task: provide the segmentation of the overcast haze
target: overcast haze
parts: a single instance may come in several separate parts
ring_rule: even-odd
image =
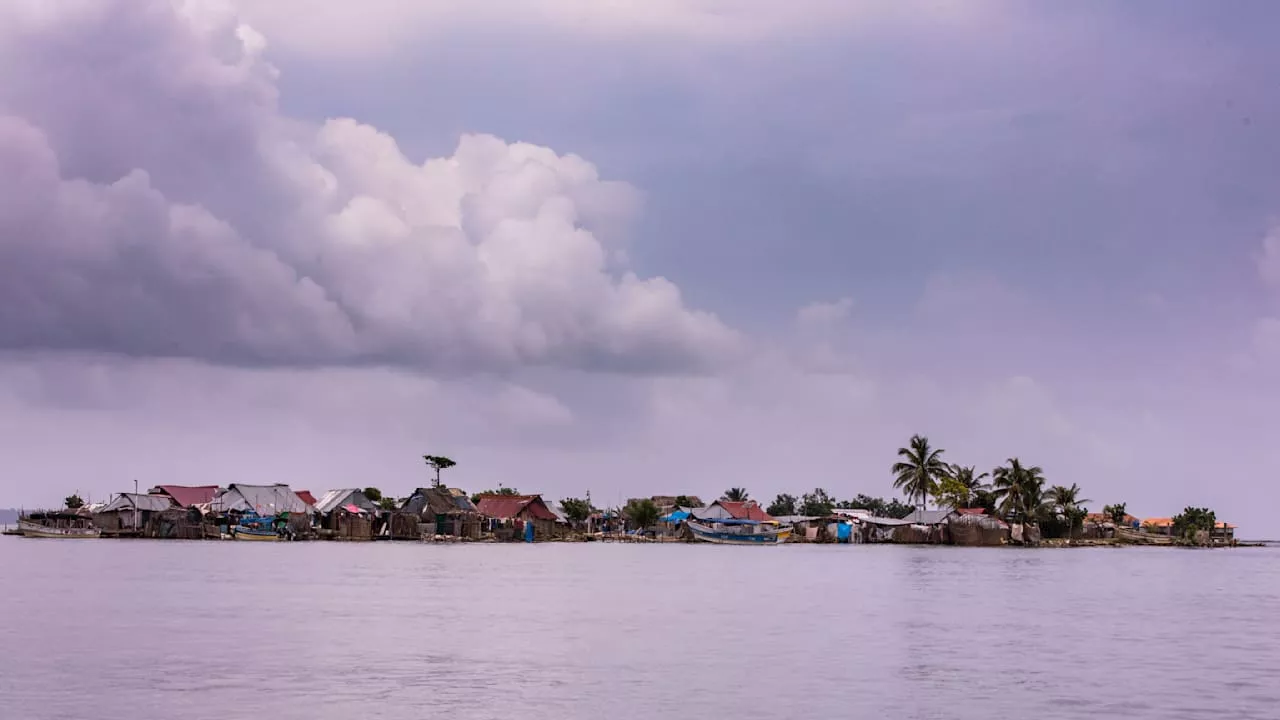
[[[503,484],[557,498],[589,491],[599,503],[659,492],[715,495],[740,485],[762,500],[821,486],[838,496],[893,494],[887,469],[911,433],[926,433],[950,461],[990,468],[1012,455],[1043,467],[1050,484],[1081,484],[1093,510],[1117,501],[1144,518],[1205,504],[1250,536],[1277,535],[1280,361],[1280,53],[1274,41],[1280,7],[1268,2],[737,2],[608,3],[562,0],[451,3],[125,0],[51,3],[0,0],[0,432],[5,446],[0,506],[53,504],[73,490],[99,499],[133,485],[278,482],[313,490],[371,484],[401,496],[429,479],[421,454],[446,454],[459,462],[446,479],[474,491]]]

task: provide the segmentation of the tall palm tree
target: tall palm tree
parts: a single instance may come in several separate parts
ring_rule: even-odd
[[[894,487],[901,490],[909,498],[919,498],[921,509],[927,508],[927,498],[934,490],[939,479],[949,476],[950,468],[941,458],[943,450],[931,448],[928,438],[917,434],[912,436],[908,447],[899,448],[898,453],[900,460],[892,466],[891,471],[895,476]]]
[[[1055,485],[1049,489],[1047,496],[1055,512],[1065,518],[1068,522],[1068,540],[1074,535],[1077,524],[1082,522],[1084,515],[1082,506],[1092,501],[1079,497],[1081,490],[1076,483],[1069,487]]]
[[[1016,517],[1023,523],[1035,521],[1041,514],[1045,503],[1043,494],[1044,478],[1043,471],[1039,466],[1024,467],[1018,458],[1009,458],[1006,465],[996,468],[992,474],[995,493],[999,499],[999,510],[1008,520]]]
[[[953,464],[948,467],[950,476],[966,489],[963,498],[963,506],[970,507],[981,492],[989,489],[988,485],[981,483],[983,479],[989,477],[988,473],[975,474],[977,469],[971,466],[967,467]]]
[[[744,488],[736,487],[732,487],[723,494],[722,499],[730,501],[739,502],[745,501],[749,499],[748,491]]]

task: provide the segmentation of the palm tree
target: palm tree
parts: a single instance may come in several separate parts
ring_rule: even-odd
[[[1073,536],[1077,523],[1082,521],[1085,513],[1081,511],[1084,504],[1092,501],[1079,497],[1081,490],[1076,483],[1069,487],[1055,485],[1049,489],[1047,496],[1055,512],[1063,516],[1068,522],[1068,540]]]
[[[726,490],[722,497],[723,500],[738,502],[742,502],[749,499],[748,491],[744,488],[737,487],[733,487],[727,490]]]
[[[1018,516],[1020,523],[1034,522],[1041,514],[1044,504],[1043,490],[1044,480],[1043,471],[1039,466],[1024,467],[1018,458],[1008,458],[1007,465],[996,468],[993,472],[994,491],[999,500],[999,510],[1008,520]]]
[[[958,465],[949,465],[949,475],[966,489],[963,498],[963,506],[968,507],[978,496],[981,492],[989,489],[988,485],[981,483],[983,479],[989,477],[988,473],[975,474],[977,469],[972,466],[967,467]]]
[[[901,490],[909,498],[920,498],[921,509],[927,508],[927,498],[934,490],[938,480],[949,475],[950,467],[941,460],[943,449],[935,449],[930,446],[927,437],[916,434],[911,437],[908,447],[899,448],[898,455],[901,459],[892,466],[891,471],[895,476],[894,487]]]

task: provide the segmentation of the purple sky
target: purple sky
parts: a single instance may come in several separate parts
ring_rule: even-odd
[[[889,494],[893,453],[913,432],[928,434],[950,460],[987,469],[1011,456],[1042,466],[1050,483],[1081,484],[1094,509],[1121,500],[1142,517],[1206,504],[1253,536],[1280,534],[1273,468],[1280,465],[1280,178],[1280,51],[1273,42],[1280,11],[1272,2],[949,2],[485,0],[466,3],[109,0],[55,4],[0,0],[0,437],[6,438],[0,506],[51,504],[73,490],[96,498],[141,485],[284,481],[309,490],[371,484],[401,495],[427,481],[423,452],[456,458],[449,482],[476,490],[502,485],[610,502],[643,492],[715,494],[736,485],[767,501],[778,491]]]

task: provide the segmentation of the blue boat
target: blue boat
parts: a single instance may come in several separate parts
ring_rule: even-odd
[[[771,523],[764,523],[753,520],[733,520],[697,521],[689,519],[684,522],[692,534],[694,540],[716,544],[747,545],[774,545],[784,543],[792,533],[792,527],[783,528]]]

